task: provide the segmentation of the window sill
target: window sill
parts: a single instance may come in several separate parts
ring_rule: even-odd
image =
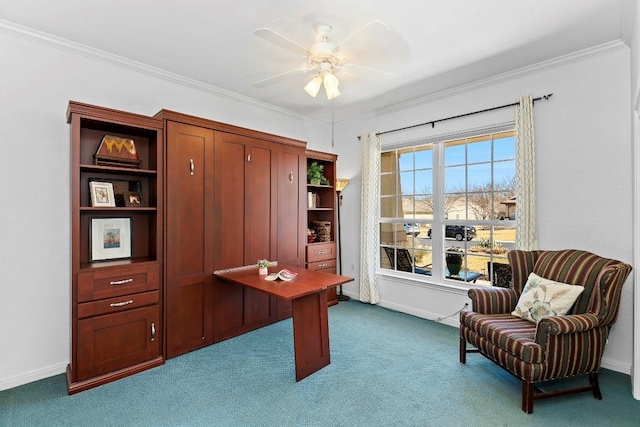
[[[444,282],[436,280],[431,276],[420,276],[410,273],[405,273],[384,269],[378,269],[375,275],[387,278],[392,281],[408,285],[434,289],[441,291],[448,292],[460,295],[466,295],[469,289],[480,287],[484,287],[476,284],[461,282],[448,281]]]

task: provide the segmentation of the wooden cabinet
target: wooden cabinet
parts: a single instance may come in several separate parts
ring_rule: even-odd
[[[153,118],[74,102],[69,103],[68,118],[71,128],[71,234],[72,248],[71,271],[71,361],[67,370],[69,393],[75,393],[164,363],[164,357],[172,357],[257,328],[291,315],[291,303],[248,288],[214,280],[213,272],[221,269],[255,264],[260,258],[301,267],[307,263],[307,218],[333,221],[333,205],[323,205],[310,213],[307,208],[306,179],[307,155],[304,142],[164,110]],[[106,134],[111,148],[118,150],[135,146],[139,163],[96,164],[94,157]],[[92,202],[90,182],[112,183],[116,206],[98,207]],[[334,256],[311,262],[308,268],[335,271]],[[321,155],[333,183],[335,158]],[[328,204],[333,193],[333,185],[316,187]],[[126,203],[128,196],[135,196],[140,203]],[[109,224],[96,228],[98,222]]]
[[[152,360],[159,354],[159,307],[157,299],[154,304],[143,308],[125,310],[121,313],[108,314],[79,320],[77,325],[79,346],[78,357],[78,377],[86,379],[109,372],[114,372]]]
[[[213,280],[213,271],[222,269],[255,264],[262,259],[297,265],[304,265],[306,211],[304,178],[306,170],[305,143],[281,137],[162,109],[155,117],[164,120],[167,135],[166,226],[167,233],[165,254],[166,356],[171,357],[247,332],[290,315],[290,306],[272,296],[226,282]]]
[[[278,147],[274,144],[244,135],[216,132],[215,206],[217,221],[215,225],[215,250],[216,270],[254,264],[260,259],[275,260],[277,255],[277,214]],[[276,321],[276,303],[275,298],[255,290],[216,280],[214,300],[214,334],[216,342]]]
[[[71,336],[70,363],[67,369],[68,392],[72,394],[164,363],[162,352],[161,270],[163,249],[163,170],[162,166],[163,125],[161,121],[147,117],[70,101],[67,116],[71,129]],[[122,164],[117,161],[111,164],[96,164],[94,157],[105,135],[109,135],[109,141],[115,141],[113,150],[127,149],[119,143],[123,140],[132,141],[139,159],[139,165]],[[90,181],[109,183],[114,190],[113,201],[116,206],[96,207],[90,194]],[[125,203],[125,198],[134,194],[140,202],[135,204]]]
[[[306,248],[306,268],[336,274],[336,264],[337,249],[336,242],[337,230],[336,195],[334,186],[336,178],[336,167],[337,155],[310,150],[306,150],[308,168],[314,161],[323,167],[324,177],[330,182],[326,184],[317,184],[307,183],[307,225],[309,229],[317,230],[315,241],[308,241]],[[337,291],[334,287],[327,290],[328,305],[338,304]],[[327,233],[326,227],[330,227]],[[318,229],[324,227],[323,231]]]
[[[306,154],[303,148],[284,145],[281,152],[278,181],[278,236],[277,259],[280,264],[301,267],[305,266],[306,223]],[[277,298],[277,316],[279,320],[292,316],[292,302]]]
[[[213,282],[214,258],[214,132],[209,129],[182,123],[167,121],[166,126],[167,139],[166,208],[166,276],[165,280],[166,310],[166,357],[170,358],[213,343]]]

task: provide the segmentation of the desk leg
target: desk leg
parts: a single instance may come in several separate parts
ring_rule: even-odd
[[[294,299],[292,303],[295,364],[296,368],[296,382],[301,380],[322,368],[330,363],[327,298],[327,290],[325,289],[317,293]]]

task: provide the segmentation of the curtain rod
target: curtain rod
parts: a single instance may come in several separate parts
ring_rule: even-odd
[[[519,104],[519,102],[512,103],[490,108],[476,111],[431,121],[419,124],[409,126],[376,133],[376,136],[414,128],[431,124],[433,129],[436,123],[459,118],[477,114],[487,112],[504,108],[509,107],[515,106]],[[543,99],[547,100],[554,94],[552,93],[532,99],[532,104],[535,104],[535,102]],[[360,140],[362,136],[357,136],[358,140]]]

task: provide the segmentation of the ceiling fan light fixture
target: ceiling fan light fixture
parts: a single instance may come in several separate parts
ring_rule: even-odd
[[[315,97],[318,93],[322,84],[323,78],[318,75],[309,82],[304,88],[304,89],[310,96]]]
[[[340,92],[337,87],[336,87],[332,89],[327,89],[325,86],[326,93],[329,100],[333,99],[339,96],[340,94]]]
[[[338,89],[339,83],[338,79],[330,72],[326,72],[323,79],[324,83],[325,90],[328,98],[330,100],[339,96],[340,92]]]

